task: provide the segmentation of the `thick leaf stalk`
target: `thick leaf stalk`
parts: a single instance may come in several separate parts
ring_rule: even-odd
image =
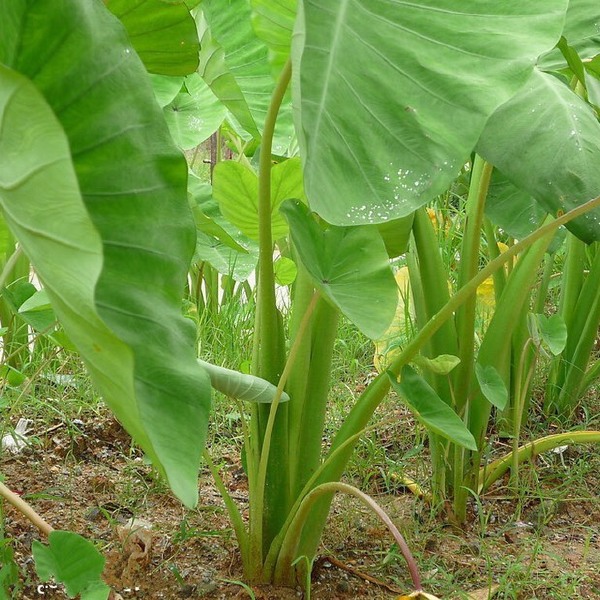
[[[263,132],[259,166],[258,195],[259,254],[257,292],[257,308],[255,328],[255,358],[254,371],[256,375],[276,385],[282,374],[284,359],[283,328],[275,301],[275,282],[273,264],[273,241],[271,225],[271,192],[272,142],[278,112],[289,83],[292,66],[288,63],[282,72],[272,96],[266,118]],[[268,466],[265,471],[264,485],[259,484],[254,491],[254,504],[251,516],[251,555],[262,560],[273,538],[284,522],[289,500],[289,462],[280,458],[288,456],[287,409],[282,408],[275,414],[272,406],[258,407],[253,413],[253,430],[259,437],[261,444],[261,462],[266,459]],[[265,439],[266,428],[274,419],[269,439]]]

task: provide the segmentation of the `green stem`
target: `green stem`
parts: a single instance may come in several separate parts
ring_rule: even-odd
[[[286,536],[288,535],[289,527],[304,497],[314,488],[316,483],[324,472],[346,448],[357,442],[361,436],[384,425],[393,423],[396,419],[389,419],[365,428],[349,438],[334,451],[330,453],[306,483],[301,492],[296,495],[295,501],[288,514],[286,521],[270,547],[265,563],[264,572],[267,580],[272,578],[273,570],[277,561],[281,547]],[[313,556],[311,553],[310,557],[312,560]]]
[[[600,276],[600,247],[596,244],[591,248],[596,250],[589,271],[582,285],[574,309],[575,314],[569,324],[567,345],[561,357],[563,365],[560,372],[561,378],[558,382],[559,390],[556,406],[565,417],[571,413],[582,392],[581,388],[585,373],[596,339],[600,322],[600,295],[598,291],[598,280]],[[580,271],[584,270],[580,264]]]
[[[311,317],[320,295],[315,291],[301,323],[284,368],[278,383],[274,398],[271,404],[268,420],[265,429],[256,478],[256,483],[250,518],[250,527],[251,535],[254,545],[253,552],[258,552],[260,547],[260,557],[263,552],[263,515],[265,500],[265,489],[268,471],[269,456],[275,420],[282,393],[292,368],[295,362],[296,356],[302,344],[302,340],[309,327]]]
[[[534,310],[535,314],[540,314],[544,312],[545,304],[547,298],[550,282],[552,278],[554,266],[554,255],[547,253],[544,258],[544,265],[542,277],[538,290],[535,303]]]
[[[480,243],[484,218],[484,208],[493,169],[492,165],[476,155],[473,166],[473,170],[466,209],[466,221],[461,254],[458,287],[461,288],[474,278],[479,269],[479,261]],[[456,312],[457,336],[459,343],[459,362],[454,378],[454,391],[457,403],[456,410],[457,414],[461,414],[468,397],[473,372],[476,305],[477,299],[476,295],[471,295]]]
[[[279,405],[282,393],[292,368],[295,362],[296,356],[301,345],[303,336],[307,330],[313,313],[319,299],[319,293],[315,292],[305,314],[297,336],[291,349],[284,369],[279,381],[275,395],[270,407],[269,419],[266,426],[260,460],[258,473],[259,489],[263,485],[266,477],[267,464],[270,448],[270,441],[275,420],[275,416]]]
[[[531,380],[535,366],[535,360],[530,362],[528,371],[525,379],[525,383],[522,382],[528,356],[527,352],[527,348],[534,343],[530,337],[526,342],[520,357],[518,370],[516,374],[515,389],[516,394],[513,418],[513,438],[512,442],[513,452],[513,462],[512,469],[513,485],[514,489],[518,489],[519,475],[519,460],[518,453],[520,437],[520,432],[524,408]]]
[[[253,563],[249,558],[249,536],[244,524],[242,516],[238,508],[229,493],[222,479],[207,450],[203,450],[203,457],[207,464],[215,482],[216,487],[224,501],[230,520],[234,529],[242,560],[242,564],[246,567]],[[249,578],[253,578],[254,573],[245,573]]]
[[[340,311],[327,300],[320,298],[315,310],[312,326],[312,335],[309,366],[304,401],[298,421],[289,424],[292,436],[298,440],[296,454],[290,454],[290,459],[293,463],[291,487],[292,498],[301,491],[306,482],[319,466],[322,448],[322,442],[331,372],[331,367]]]
[[[415,281],[415,273],[410,273],[410,268],[415,264],[409,261],[409,272],[412,284],[417,283],[415,287],[424,302],[424,310],[418,312],[418,325],[422,327],[433,315],[443,307],[450,297],[448,286],[448,275],[440,253],[432,250],[439,241],[431,220],[425,210],[420,210],[415,213],[412,230],[415,250],[418,258],[418,282]],[[449,474],[448,463],[448,442],[441,436],[429,430],[428,434],[430,443],[432,474],[431,486],[434,503],[439,504],[445,501]],[[448,320],[429,340],[428,349],[432,357],[442,354],[458,355],[458,342],[454,321]],[[451,406],[453,401],[449,377],[426,372],[425,377],[436,391],[439,397]]]
[[[526,392],[518,387],[515,382],[518,370],[522,368],[522,373],[528,373],[530,369],[535,369],[537,358],[536,348],[527,341],[531,339],[528,322],[530,311],[530,302],[525,302],[521,308],[521,312],[515,315],[516,325],[512,334],[511,345],[511,363],[509,373],[509,401],[501,414],[497,415],[497,428],[504,428],[512,432],[514,428],[516,416],[519,412],[520,423],[518,428],[521,429],[526,421],[530,406],[531,384],[531,377]],[[524,393],[522,404],[519,399]]]
[[[424,210],[420,210],[415,213],[413,225],[413,238],[418,260],[418,266],[421,286],[424,291],[423,298],[426,307],[425,316],[426,321],[430,319],[450,300],[447,272],[440,254],[436,248],[438,241],[431,221]],[[436,356],[442,353],[458,354],[458,346],[455,326],[451,320],[444,320],[430,336],[432,356]],[[443,399],[449,402],[449,385],[446,377],[434,377],[431,382],[438,393]],[[420,323],[424,328],[426,323]]]
[[[459,289],[468,283],[478,272],[479,266],[480,243],[484,220],[484,209],[492,173],[494,167],[476,154],[474,161],[466,206],[466,220],[460,257],[460,266],[458,278]],[[477,298],[476,294],[472,294],[456,312],[456,334],[458,342],[458,356],[460,361],[452,377],[456,413],[461,417],[468,404],[472,378],[473,378],[475,325]],[[455,445],[450,445],[454,454],[452,479],[453,497],[453,509],[459,522],[463,522],[466,518],[468,490],[464,483],[464,473],[465,453],[464,449]]]
[[[561,296],[559,302],[559,314],[563,317],[568,330],[571,331],[571,322],[575,319],[576,315],[575,309],[583,283],[584,271],[582,267],[585,263],[585,244],[572,234],[568,234],[567,241],[567,257],[563,272],[563,279],[561,289]]]
[[[275,384],[279,376],[280,359],[279,350],[277,312],[275,300],[275,285],[273,260],[271,185],[272,155],[272,143],[277,116],[291,77],[291,63],[289,59],[280,76],[270,102],[265,121],[260,152],[258,182],[258,217],[259,249],[257,295],[257,319],[259,351],[258,375]]]
[[[253,373],[274,384],[280,380],[284,361],[283,330],[275,299],[275,282],[273,264],[272,214],[271,195],[272,145],[277,116],[291,77],[291,62],[288,61],[281,74],[272,95],[265,119],[260,152],[258,180],[258,221],[259,247],[256,315],[253,354]],[[267,451],[263,448],[260,456],[256,487],[253,491],[253,500],[257,510],[252,510],[250,518],[251,556],[252,560],[262,560],[265,545],[270,545],[269,539],[278,526],[277,521],[283,505],[287,504],[289,489],[289,474],[285,468],[267,470],[266,459],[262,468],[264,457],[268,457],[271,444],[274,449],[274,455],[282,458],[280,465],[287,466],[287,408],[283,407],[277,416],[278,426],[273,434],[276,401],[271,407],[257,407],[253,409],[251,429],[257,445],[267,443]],[[265,431],[269,427],[268,440]]]
[[[576,431],[550,435],[531,442],[520,447],[517,452],[519,464],[540,454],[551,450],[560,446],[572,444],[596,443],[600,442],[600,431]],[[481,468],[479,474],[479,480],[478,493],[482,493],[489,489],[491,485],[499,479],[510,469],[513,464],[513,450],[503,457]]]
[[[298,453],[299,436],[300,434],[298,425],[302,420],[306,395],[311,357],[312,335],[315,326],[311,320],[310,329],[303,336],[302,342],[298,352],[294,368],[290,374],[286,389],[293,400],[289,407],[289,456],[293,462]],[[313,297],[314,287],[312,280],[300,260],[295,260],[298,268],[297,278],[294,282],[292,308],[289,326],[291,343],[295,341],[304,315]],[[290,475],[290,493],[293,498],[292,491],[295,487],[296,471],[293,463]]]

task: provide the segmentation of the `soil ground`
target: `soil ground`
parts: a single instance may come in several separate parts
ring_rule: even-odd
[[[31,424],[30,445],[14,455],[4,454],[0,467],[8,485],[23,496],[55,528],[73,530],[97,542],[107,560],[105,579],[123,599],[233,598],[284,599],[303,598],[302,589],[244,588],[234,536],[221,500],[207,472],[200,477],[200,505],[195,511],[186,510],[171,494],[108,411],[101,409],[68,424],[41,422]],[[506,478],[471,506],[470,523],[459,529],[431,515],[421,502],[377,468],[357,484],[373,495],[404,533],[420,566],[426,590],[445,598],[468,597],[457,591],[485,590],[472,598],[487,598],[487,587],[499,584],[498,598],[600,598],[600,460],[597,449],[581,446],[540,457],[536,465],[524,466],[521,475],[523,489],[517,498],[508,488]],[[386,529],[354,499],[337,498],[312,576],[311,597],[318,600],[361,598],[392,599],[411,590],[410,579]],[[5,510],[5,536],[14,539],[16,561],[21,569],[22,587],[15,597],[25,600],[67,597],[61,589],[39,583],[31,559],[31,540],[40,538],[36,530],[9,506]],[[243,508],[246,503],[246,480],[238,459],[233,453],[220,456],[222,475],[233,497]]]

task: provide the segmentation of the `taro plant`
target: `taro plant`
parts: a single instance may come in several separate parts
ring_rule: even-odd
[[[475,389],[470,413],[433,395],[408,363],[453,324],[454,311],[462,313],[457,326],[471,339],[470,302],[479,284],[525,248],[534,263],[556,228],[568,223],[578,235],[596,236],[595,217],[581,216],[599,203],[594,181],[536,198],[565,214],[536,230],[477,273],[475,267],[486,178],[493,163],[519,181],[519,170],[501,160],[523,161],[518,152],[504,152],[511,117],[530,120],[523,110],[503,108],[531,86],[555,87],[534,65],[539,56],[553,48],[563,31],[567,0],[531,0],[525,6],[485,1],[467,11],[449,0],[400,6],[389,0],[321,3],[315,1],[205,0],[191,17],[191,1],[130,4],[124,0],[107,0],[106,7],[96,0],[3,0],[0,45],[0,200],[7,224],[38,272],[54,308],[111,408],[187,505],[196,503],[197,471],[207,425],[210,396],[209,382],[232,395],[255,400],[244,440],[250,500],[247,524],[205,453],[229,509],[248,580],[294,584],[298,567],[314,558],[332,498],[356,442],[392,385],[422,389],[424,402],[414,402],[412,393],[401,393],[434,434],[434,468],[445,469],[450,446],[463,464],[479,464],[491,403]],[[203,365],[195,360],[193,326],[181,314],[181,294],[194,245],[195,228],[187,198],[185,161],[174,148],[144,68],[153,73],[181,77],[197,72],[233,114],[230,125],[255,149],[256,170],[224,163],[215,170],[215,192],[224,208],[230,187],[240,200],[233,213],[249,215],[259,253],[252,377]],[[368,336],[379,338],[392,320],[398,298],[388,254],[414,217],[413,236],[419,251],[419,269],[435,269],[434,252],[419,241],[428,235],[420,208],[448,188],[476,147],[489,163],[476,159],[472,170],[473,214],[477,222],[467,236],[459,291],[436,308],[390,366],[360,396],[327,450],[322,448],[332,350],[339,314],[344,313]],[[289,230],[289,254],[297,263],[288,338],[275,302],[274,243]],[[301,161],[286,156],[292,141],[289,83]],[[461,365],[472,368],[466,343]]]
[[[195,361],[193,325],[181,315],[181,294],[194,242],[194,228],[186,197],[186,164],[173,146],[163,116],[155,102],[145,70],[121,24],[99,1],[82,2],[3,2],[0,7],[0,198],[4,221],[35,269],[59,319],[80,353],[104,398],[184,502],[191,506],[197,499],[196,477],[210,401],[209,377]],[[164,48],[147,56],[148,68],[176,75],[193,71],[197,64],[198,47],[194,23],[185,6],[160,4],[150,13],[130,11],[125,3],[112,3],[114,11],[126,12],[129,27],[144,22],[146,32],[153,29],[151,16],[161,24],[156,44],[138,27],[138,43]],[[74,572],[64,560],[86,542],[63,532],[51,532],[49,547],[35,547],[40,575],[44,580],[53,575],[73,586],[67,588],[71,596],[83,591],[94,578],[99,585],[94,597],[107,597],[109,590],[98,581],[103,562],[97,552],[88,546],[89,570],[81,562]]]
[[[430,220],[418,211],[412,231],[419,254],[423,297],[430,301],[418,334],[390,365],[391,377],[382,374],[360,397],[324,456],[321,444],[329,384],[328,371],[338,312],[343,312],[368,335],[376,337],[390,320],[392,301],[384,247],[372,223],[390,220],[391,229],[405,227],[394,220],[407,216],[449,185],[482,134],[487,116],[477,125],[471,113],[463,129],[441,114],[424,90],[440,77],[436,92],[451,93],[452,85],[437,69],[412,71],[408,56],[419,53],[437,66],[441,60],[431,47],[399,34],[419,31],[431,7],[419,5],[401,13],[385,2],[372,11],[360,2],[326,11],[312,2],[301,3],[290,75],[289,64],[281,68],[282,38],[287,12],[258,2],[254,5],[256,28],[278,60],[271,65],[279,76],[262,132],[257,174],[239,165],[225,163],[216,167],[214,192],[223,207],[229,205],[248,212],[260,247],[255,338],[254,373],[278,386],[273,403],[256,407],[247,426],[245,451],[250,487],[249,527],[226,495],[248,578],[293,583],[293,567],[301,556],[313,558],[332,496],[329,482],[339,479],[354,443],[393,383],[431,432],[436,488],[442,498],[453,488],[463,490],[468,481],[478,485],[479,463],[492,404],[484,381],[490,372],[495,383],[504,379],[488,360],[481,361],[481,385],[474,379],[472,297],[478,284],[521,251],[531,246],[512,280],[502,316],[497,318],[481,358],[494,356],[495,344],[503,344],[504,367],[510,367],[510,338],[502,328],[517,322],[546,246],[565,217],[545,225],[478,273],[478,244],[491,165],[478,158],[473,165],[468,220],[472,223],[463,245],[459,291],[450,299],[446,274],[438,278]],[[320,215],[316,220],[301,200],[284,202],[281,209],[289,224],[292,255],[300,266],[293,293],[288,354],[274,300],[272,259],[274,240],[286,231],[274,211],[281,199],[273,191],[272,140],[290,76],[293,87],[306,195],[310,207]],[[438,380],[448,391],[445,401],[407,365],[426,344],[459,356],[461,387],[467,394],[454,400],[446,375]],[[210,1],[203,4],[205,30],[213,26],[211,38],[232,61],[238,60],[235,35],[222,26],[229,11],[249,11],[247,2],[222,3]],[[374,102],[364,84],[364,74],[377,71],[379,102]],[[510,97],[519,87],[517,73],[499,79]],[[428,23],[427,34],[437,31],[440,45],[453,26]],[[307,513],[302,504],[319,493],[323,496],[302,522],[294,515]],[[572,206],[596,196],[598,189],[579,191]],[[592,222],[578,220],[590,235],[598,235]],[[464,70],[482,76],[483,61]],[[456,326],[465,336],[460,352],[455,331]],[[363,52],[349,52],[358,35]],[[485,112],[489,98],[483,93],[478,110]],[[375,23],[385,28],[375,35],[368,26]],[[350,127],[363,117],[369,128]],[[476,408],[466,414],[470,393]],[[394,88],[394,102],[381,102]],[[407,86],[401,103],[395,90]],[[455,452],[458,468],[447,467]],[[462,25],[468,17],[451,12]],[[439,341],[451,339],[456,346],[449,348]],[[457,325],[451,321],[456,308],[460,314]],[[525,70],[535,83],[538,72]],[[278,22],[276,33],[265,22]],[[454,106],[458,120],[464,106]],[[447,60],[463,61],[451,52]],[[230,215],[242,227],[239,215]],[[464,81],[461,94],[470,88]],[[278,168],[291,162],[279,161]]]

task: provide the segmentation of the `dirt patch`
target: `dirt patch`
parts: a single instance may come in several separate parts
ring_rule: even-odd
[[[257,586],[245,589],[234,536],[222,501],[206,472],[200,476],[200,507],[189,512],[173,497],[112,416],[104,413],[74,427],[60,426],[33,439],[34,443],[17,455],[4,457],[1,469],[9,486],[24,496],[53,527],[75,531],[96,542],[107,559],[105,579],[123,599],[229,598],[302,599],[302,590]],[[500,482],[486,497],[473,504],[470,524],[461,530],[433,518],[419,500],[402,492],[386,493],[377,477],[370,481],[370,489],[405,534],[421,568],[426,589],[439,594],[448,589],[474,590],[495,582],[503,585],[505,598],[557,598],[551,588],[556,577],[571,578],[576,597],[600,597],[600,512],[598,475],[592,472],[577,488],[577,496],[555,492],[561,488],[562,462],[586,461],[586,450],[569,449],[569,454],[556,457],[556,464],[539,464],[537,470],[524,468],[524,484],[537,493],[516,498],[506,488],[507,481]],[[319,559],[315,562],[311,585],[312,599],[326,600],[358,598],[391,599],[410,589],[410,581],[404,563],[385,528],[355,500],[339,498],[334,503]],[[21,588],[15,597],[24,599],[65,598],[64,591],[37,582],[31,558],[31,542],[39,537],[37,531],[10,508],[5,509],[5,536],[14,539],[15,556],[21,572]],[[243,508],[246,502],[245,478],[236,457],[223,457],[225,483]],[[511,593],[510,578],[520,581],[526,576],[530,591]],[[39,425],[42,432],[52,428]],[[546,470],[546,480],[538,479]]]

